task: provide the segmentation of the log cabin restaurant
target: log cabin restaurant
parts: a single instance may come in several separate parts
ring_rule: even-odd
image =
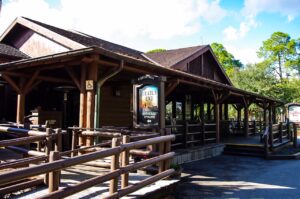
[[[145,53],[100,39],[81,32],[65,30],[23,17],[18,17],[6,30],[0,37],[0,116],[1,124],[21,126],[29,121],[33,125],[42,125],[46,124],[52,127],[65,129],[76,126],[80,129],[87,129],[100,131],[107,128],[113,129],[117,132],[129,131],[156,132],[158,136],[171,133],[177,137],[172,143],[172,149],[176,150],[215,145],[231,140],[250,140],[261,133],[269,125],[280,124],[278,109],[284,105],[281,101],[239,89],[234,87],[209,45],[196,46],[153,53]],[[254,104],[261,108],[260,116],[255,119],[249,117],[249,107]],[[84,139],[79,139],[79,145],[87,147],[100,139],[93,136],[89,136]],[[277,139],[274,134],[274,143],[282,141],[282,137]]]

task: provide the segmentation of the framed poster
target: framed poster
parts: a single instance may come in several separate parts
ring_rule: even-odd
[[[134,96],[133,97],[133,102],[134,110],[133,112],[134,126],[140,128],[147,128],[158,127],[160,124],[160,118],[162,113],[161,106],[161,100],[162,96],[161,89],[161,84],[164,80],[163,78],[156,76],[146,75],[141,77],[134,81],[133,92]]]
[[[138,123],[141,123],[145,125],[149,125],[154,126],[158,125],[159,119],[159,105],[158,100],[159,102],[158,90],[158,86],[154,85],[142,85],[144,86],[138,88],[138,105],[139,103],[138,112]]]

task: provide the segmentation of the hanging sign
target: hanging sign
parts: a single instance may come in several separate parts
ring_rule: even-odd
[[[289,107],[289,119],[291,122],[300,123],[300,106],[298,105],[292,105],[290,106]]]
[[[134,83],[134,117],[134,123],[136,127],[156,127],[159,125],[160,115],[160,103],[161,105],[160,98],[161,93],[160,90],[160,84],[162,80],[162,78],[155,76],[146,75],[141,77],[136,81]]]
[[[158,100],[159,102],[158,95],[158,87],[154,85],[145,85],[139,88],[138,89],[138,95],[139,111],[138,116],[139,122],[145,125],[158,125],[159,117]]]

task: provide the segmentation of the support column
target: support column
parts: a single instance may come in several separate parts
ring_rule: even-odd
[[[249,134],[249,108],[247,104],[246,104],[244,108],[244,135],[247,137]]]
[[[238,107],[237,110],[237,122],[238,128],[240,131],[241,127],[241,107]]]
[[[272,110],[273,111],[272,116],[272,120],[273,124],[276,124],[277,123],[276,118],[276,107],[273,107]]]
[[[165,102],[165,84],[166,78],[164,77],[163,76],[159,84],[160,96],[159,94],[160,105],[159,110],[160,116],[159,127],[160,133],[161,135],[165,135],[165,118],[166,116],[165,111],[166,113],[165,107],[166,109]]]
[[[264,105],[263,112],[263,126],[265,130],[268,122],[267,121],[267,109]]]
[[[220,143],[220,120],[219,107],[220,107],[218,103],[215,103],[214,106],[214,114],[216,126],[216,143]]]
[[[93,58],[96,61],[91,62],[88,67],[87,76],[87,80],[92,80],[94,85],[93,86],[94,88],[86,92],[86,128],[94,128],[95,108],[95,89],[96,83],[98,79],[98,64],[97,59],[98,61],[98,55],[94,55]],[[88,136],[86,140],[86,146],[90,146],[93,145],[94,141],[93,137],[92,136]]]
[[[17,110],[16,119],[16,123],[21,124],[19,123],[23,124],[24,123],[25,109],[25,96],[24,94],[20,94],[20,92],[17,96]]]
[[[86,102],[87,98],[85,87],[86,76],[86,72],[87,64],[86,66],[85,64],[81,66],[81,70],[80,89],[80,102],[79,119],[79,127],[82,128],[86,127],[86,110],[87,106]],[[86,143],[85,137],[80,134],[78,136],[78,144],[79,146],[83,146],[87,144]]]
[[[224,120],[223,119],[223,104],[219,104],[219,113],[220,121]]]
[[[204,112],[204,105],[203,101],[200,101],[200,112],[201,128],[201,134],[202,132],[201,140],[202,138],[201,142],[204,146],[205,143],[205,123],[204,119],[205,121]]]

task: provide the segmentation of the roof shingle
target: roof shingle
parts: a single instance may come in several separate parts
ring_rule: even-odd
[[[207,45],[203,45],[201,46],[197,46],[184,48],[168,50],[160,52],[150,53],[146,53],[146,56],[150,58],[152,60],[162,65],[167,67],[171,67],[175,65],[177,63],[189,57],[195,53],[206,47],[207,47]]]
[[[139,59],[146,61],[150,61],[143,56],[143,52],[139,51],[123,46],[110,42],[91,36],[87,34],[78,32],[70,31],[59,28],[46,24],[28,18],[22,17],[30,21],[50,30],[65,37],[81,44],[87,47],[96,46],[113,52],[125,55]]]
[[[1,43],[0,44],[0,54],[3,55],[14,57],[21,58],[28,58],[30,57],[17,49],[11,46]]]

